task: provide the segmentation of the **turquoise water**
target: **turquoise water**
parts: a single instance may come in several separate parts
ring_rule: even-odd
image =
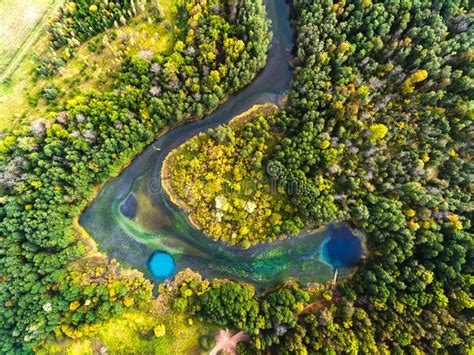
[[[190,224],[186,213],[173,205],[161,187],[161,169],[163,160],[171,150],[197,134],[227,122],[233,117],[260,103],[271,102],[278,104],[290,87],[292,72],[289,62],[292,58],[293,33],[289,24],[290,6],[285,0],[266,1],[268,14],[272,22],[273,40],[267,63],[264,69],[250,85],[233,95],[215,111],[201,120],[191,122],[175,127],[162,136],[141,153],[121,174],[103,187],[96,198],[80,217],[80,223],[97,242],[100,250],[123,264],[143,271],[147,277],[159,281],[163,279],[154,276],[153,271],[163,273],[162,264],[158,258],[158,271],[150,268],[150,257],[156,250],[165,252],[174,259],[175,267],[171,274],[188,267],[208,278],[227,278],[245,281],[262,288],[268,287],[290,279],[296,279],[302,283],[313,282],[324,282],[332,278],[334,263],[328,262],[330,256],[323,256],[321,247],[330,236],[332,227],[279,241],[257,245],[245,250],[209,238]],[[350,268],[342,268],[340,275],[350,272]]]
[[[147,266],[150,272],[154,279],[158,281],[162,281],[173,276],[176,270],[176,265],[174,259],[170,254],[163,251],[157,251],[152,254],[147,263]]]
[[[337,226],[332,226],[328,229],[327,236],[321,246],[321,260],[335,269],[350,268],[354,266],[360,259],[363,252],[362,244],[360,238],[354,236],[352,230],[345,225],[341,225]]]

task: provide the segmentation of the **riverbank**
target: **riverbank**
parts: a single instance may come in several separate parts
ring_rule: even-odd
[[[115,178],[117,178],[133,161],[136,157],[136,155],[132,155],[112,170],[111,177],[106,181],[93,187],[91,194],[86,198],[78,214],[72,218],[72,222],[73,228],[79,241],[83,242],[87,249],[87,252],[81,256],[78,260],[90,257],[102,257],[107,258],[107,254],[99,251],[98,245],[96,241],[80,223],[80,218],[83,213],[96,198],[99,193],[106,184]],[[146,147],[147,143],[143,146]]]
[[[160,180],[162,164],[169,152],[199,133],[224,124],[229,120],[256,105],[272,102],[278,107],[288,93],[292,72],[287,60],[293,55],[287,49],[292,47],[293,33],[288,22],[289,6],[285,1],[268,2],[269,15],[274,24],[274,40],[266,67],[251,84],[235,94],[204,119],[184,122],[159,133],[159,138],[134,159],[131,165],[116,178],[109,182],[81,216],[80,223],[97,242],[101,250],[128,266],[138,268],[147,274],[147,261],[154,251],[163,250],[171,253],[175,258],[178,270],[189,268],[196,270],[208,279],[225,278],[248,282],[263,289],[291,279],[304,283],[311,281],[325,282],[333,276],[330,268],[319,261],[319,245],[324,236],[310,235],[282,240],[272,239],[246,249],[209,238],[191,225],[182,210],[166,196]],[[146,192],[152,209],[147,212],[146,218],[129,218],[119,212],[117,201],[124,201],[128,195]]]
[[[96,241],[90,235],[85,228],[82,227],[79,221],[82,214],[90,205],[95,199],[103,187],[111,181],[119,176],[133,161],[138,156],[135,154],[126,159],[123,163],[113,170],[113,172],[108,180],[93,187],[93,192],[86,200],[85,204],[81,209],[79,214],[72,218],[72,223],[75,231],[81,241],[83,241],[88,249],[87,254],[82,257],[98,256],[100,255],[106,257],[106,254],[99,252]],[[171,126],[168,126],[158,131],[155,135],[155,140],[158,140],[172,130],[191,122],[201,120],[206,116],[211,114],[227,101],[233,93],[232,91],[223,98],[218,107],[203,115],[190,117]],[[249,115],[265,114],[271,111],[275,112],[279,110],[278,106],[272,103],[264,103],[266,104],[255,105],[250,109],[243,113],[234,117],[229,123],[230,125],[232,120],[236,119],[236,122],[241,119],[245,119]],[[168,193],[167,187],[163,186],[164,191],[166,192],[173,203],[187,212],[189,212],[188,207],[172,190],[170,185]],[[188,221],[197,229],[201,229],[199,223],[190,216]],[[167,166],[166,162],[168,158],[174,156],[171,154],[177,152],[174,148],[163,161],[163,167]],[[149,141],[140,150],[153,143]],[[161,176],[164,176],[162,167]],[[161,180],[163,185],[163,178]]]
[[[253,106],[248,110],[239,115],[235,116],[229,120],[228,124],[224,124],[224,126],[228,126],[232,128],[242,125],[252,120],[259,115],[263,115],[265,117],[271,115],[275,115],[279,110],[278,106],[273,103],[266,103],[262,104],[258,104]]]

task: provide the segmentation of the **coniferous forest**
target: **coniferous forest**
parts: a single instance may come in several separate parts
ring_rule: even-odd
[[[469,4],[455,1],[376,2],[368,1],[352,2],[294,1],[297,30],[297,67],[288,106],[279,118],[279,124],[286,137],[269,158],[271,177],[301,186],[291,198],[305,223],[322,223],[339,218],[349,218],[367,233],[371,256],[362,270],[340,287],[341,300],[317,316],[309,315],[287,336],[285,347],[295,350],[305,348],[310,352],[334,349],[338,351],[360,350],[371,353],[378,351],[403,352],[463,352],[470,348],[467,336],[471,331],[470,309],[472,305],[470,276],[472,272],[472,114],[472,50],[473,38],[472,17],[467,14]]]
[[[140,272],[98,253],[90,236],[78,226],[77,219],[101,185],[119,175],[126,165],[167,129],[185,121],[204,118],[236,91],[243,90],[264,68],[272,37],[264,5],[261,0],[174,0],[173,22],[166,20],[166,4],[155,1],[68,0],[49,27],[46,55],[36,59],[31,80],[51,80],[65,71],[83,46],[96,57],[123,26],[157,23],[175,34],[172,44],[166,51],[126,50],[107,90],[93,90],[58,97],[58,87],[46,85],[50,108],[48,115],[32,118],[4,132],[0,146],[1,187],[0,223],[0,353],[54,353],[73,344],[84,352],[98,342],[112,353],[205,353],[215,346],[214,334],[219,328],[245,332],[248,339],[236,345],[238,354],[451,353],[472,353],[473,191],[473,91],[474,29],[471,4],[466,0],[377,1],[373,0],[294,0],[290,2],[294,41],[293,78],[287,97],[280,106],[198,135],[173,151],[168,163],[170,186],[208,236],[242,248],[296,236],[312,228],[348,221],[365,235],[368,253],[349,276],[339,279],[337,284],[302,284],[292,279],[263,290],[237,280],[203,278],[197,270],[182,270],[170,281],[153,283]],[[134,317],[123,327],[126,340],[120,347],[108,338],[125,317]],[[190,329],[189,347],[181,348],[185,331]]]

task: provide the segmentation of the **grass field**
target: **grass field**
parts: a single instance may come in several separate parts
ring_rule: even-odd
[[[0,82],[8,77],[13,71],[24,55],[37,39],[44,28],[53,12],[55,12],[62,1],[54,0],[0,0]]]
[[[26,93],[32,89],[31,72],[33,65],[31,58],[33,54],[38,53],[47,48],[46,33],[47,24],[58,11],[64,0],[0,0],[0,132],[5,129],[15,127],[20,119],[20,113],[25,111]]]
[[[214,326],[210,326],[197,321],[189,322],[183,315],[171,314],[164,316],[156,316],[148,312],[130,311],[97,326],[98,330],[92,335],[85,335],[81,338],[75,340],[68,338],[59,341],[51,337],[38,351],[38,355],[62,354],[73,355],[98,354],[106,350],[109,354],[165,354],[169,355],[204,354],[199,348],[198,343],[199,337],[206,334],[213,336],[218,329]],[[153,332],[155,325],[165,325],[166,335],[157,338]]]
[[[50,2],[50,7],[35,28],[29,32],[25,41],[34,43],[34,46],[23,46],[20,50],[23,54],[14,58],[16,62],[14,66],[10,65],[8,79],[0,81],[0,131],[17,127],[20,121],[31,121],[44,116],[49,112],[56,110],[43,100],[31,100],[32,97],[40,97],[41,90],[48,84],[54,84],[60,91],[59,101],[63,102],[76,94],[83,93],[93,88],[102,91],[106,90],[110,86],[112,74],[119,69],[124,58],[118,55],[125,47],[127,55],[132,55],[144,50],[151,50],[156,53],[165,52],[172,48],[176,37],[175,28],[175,0],[161,0],[161,5],[164,12],[164,21],[159,24],[150,24],[146,19],[146,13],[133,20],[126,26],[119,29],[111,29],[104,34],[110,39],[113,31],[118,38],[110,41],[110,45],[100,53],[92,53],[88,48],[88,41],[78,48],[76,57],[68,62],[55,77],[32,82],[32,72],[37,64],[33,58],[34,54],[40,55],[48,50],[48,37],[44,26],[40,22],[47,23],[57,8],[65,0],[29,0],[29,2]],[[0,9],[5,8],[9,12],[7,4],[18,3],[22,0],[0,0]],[[101,34],[89,40],[89,42],[100,43],[105,36]],[[166,20],[170,25],[165,25]],[[0,80],[2,75],[0,71]]]

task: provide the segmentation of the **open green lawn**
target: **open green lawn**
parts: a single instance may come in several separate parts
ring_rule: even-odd
[[[130,311],[99,325],[93,326],[89,334],[83,334],[77,339],[69,339],[58,340],[51,338],[38,350],[38,354],[66,354],[71,355],[96,354],[106,350],[111,354],[130,354],[137,353],[138,349],[143,354],[166,354],[173,355],[198,354],[203,353],[198,344],[199,338],[203,335],[214,336],[218,328],[196,321],[191,321],[181,315],[171,314],[164,316],[158,316],[151,313],[134,311]],[[164,335],[156,333],[160,336],[155,336],[155,327],[161,327],[164,326]]]
[[[0,82],[12,74],[18,64],[22,59],[24,55],[35,42],[43,31],[50,17],[58,8],[62,4],[63,0],[0,0]]]
[[[26,93],[32,89],[31,74],[32,63],[31,58],[34,53],[38,53],[48,46],[45,37],[47,25],[52,17],[57,13],[64,0],[0,0],[0,130],[14,127],[19,120],[19,112],[24,111]]]
[[[161,52],[166,51],[173,47],[176,34],[175,17],[176,13],[175,0],[162,0],[160,4],[164,12],[164,21],[158,24],[151,24],[147,21],[145,13],[132,20],[127,26],[110,30],[105,33],[110,44],[100,53],[93,53],[88,48],[88,42],[101,43],[105,34],[98,35],[80,46],[77,50],[77,56],[71,60],[60,71],[55,77],[32,82],[32,72],[37,64],[33,58],[35,54],[40,55],[48,50],[48,39],[44,25],[37,26],[26,34],[24,41],[33,42],[34,46],[25,47],[20,50],[25,52],[20,57],[15,56],[17,62],[6,80],[0,80],[0,131],[16,127],[21,120],[31,121],[44,116],[50,111],[55,111],[40,95],[44,86],[50,83],[55,85],[59,90],[60,94],[59,101],[63,102],[76,94],[84,93],[91,89],[103,91],[109,87],[111,82],[111,74],[119,69],[124,57],[123,50],[128,55],[137,53],[144,50],[151,50],[155,52]],[[56,7],[64,0],[32,0],[27,3],[49,3],[49,9],[42,20],[46,24],[54,13],[51,9]],[[2,13],[9,13],[10,9],[6,4],[21,3],[21,0],[0,0],[0,19]],[[12,35],[4,36],[12,41],[14,36],[18,36],[12,26]],[[112,32],[116,33],[116,38],[112,41]]]

